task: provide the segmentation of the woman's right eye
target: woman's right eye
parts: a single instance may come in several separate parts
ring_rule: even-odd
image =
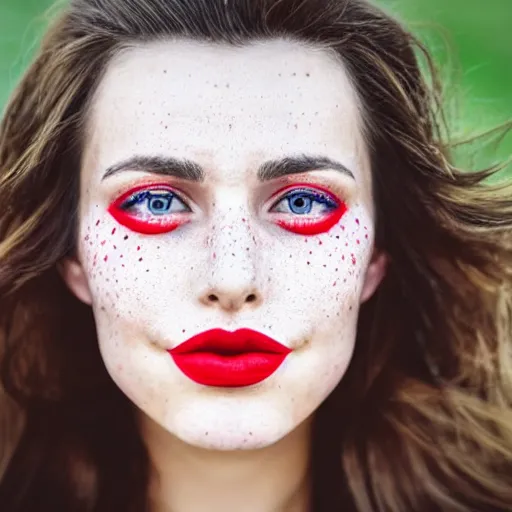
[[[130,191],[117,200],[109,207],[109,211],[114,218],[122,225],[136,232],[147,234],[159,234],[169,232],[175,229],[186,221],[180,214],[190,212],[190,209],[174,192],[161,188],[148,189],[148,188],[136,191]],[[177,208],[172,208],[177,204]]]

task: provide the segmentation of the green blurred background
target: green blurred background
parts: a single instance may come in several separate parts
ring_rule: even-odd
[[[380,6],[400,19],[427,44],[440,68],[446,92],[446,105],[452,136],[457,139],[480,133],[512,119],[512,0],[375,0]],[[26,67],[43,31],[48,18],[47,11],[54,2],[50,0],[0,0],[0,109],[4,106],[22,71]],[[474,156],[468,147],[463,154],[457,155],[461,160],[470,156],[474,159],[464,161],[462,165],[485,165],[496,159],[507,159],[512,153],[512,138],[509,134],[500,145],[488,145],[485,150]]]

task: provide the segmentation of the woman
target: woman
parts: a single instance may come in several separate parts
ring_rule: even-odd
[[[429,93],[413,52],[419,48],[429,64],[428,54],[396,21],[362,0],[72,0],[48,33],[37,56],[8,105],[0,131],[0,299],[5,462],[0,488],[1,511],[237,511],[506,511],[512,506],[511,245],[512,208],[509,185],[484,185],[493,170],[467,174],[451,165],[446,142],[441,141],[437,87]]]

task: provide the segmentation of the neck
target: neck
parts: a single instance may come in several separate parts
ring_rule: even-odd
[[[142,422],[142,431],[155,470],[150,489],[152,512],[224,512],[228,511],[247,512],[308,512],[310,499],[310,478],[309,471],[310,457],[311,419],[307,420],[292,432],[273,445],[255,450],[217,451],[194,447],[181,441],[145,416]]]

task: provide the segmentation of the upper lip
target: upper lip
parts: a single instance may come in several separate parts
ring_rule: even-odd
[[[257,352],[283,354],[289,353],[292,350],[273,339],[259,332],[247,328],[239,329],[233,332],[227,331],[223,329],[217,328],[200,333],[190,338],[169,351],[173,354],[183,354],[197,352],[213,352],[226,355],[232,355],[250,352]]]

